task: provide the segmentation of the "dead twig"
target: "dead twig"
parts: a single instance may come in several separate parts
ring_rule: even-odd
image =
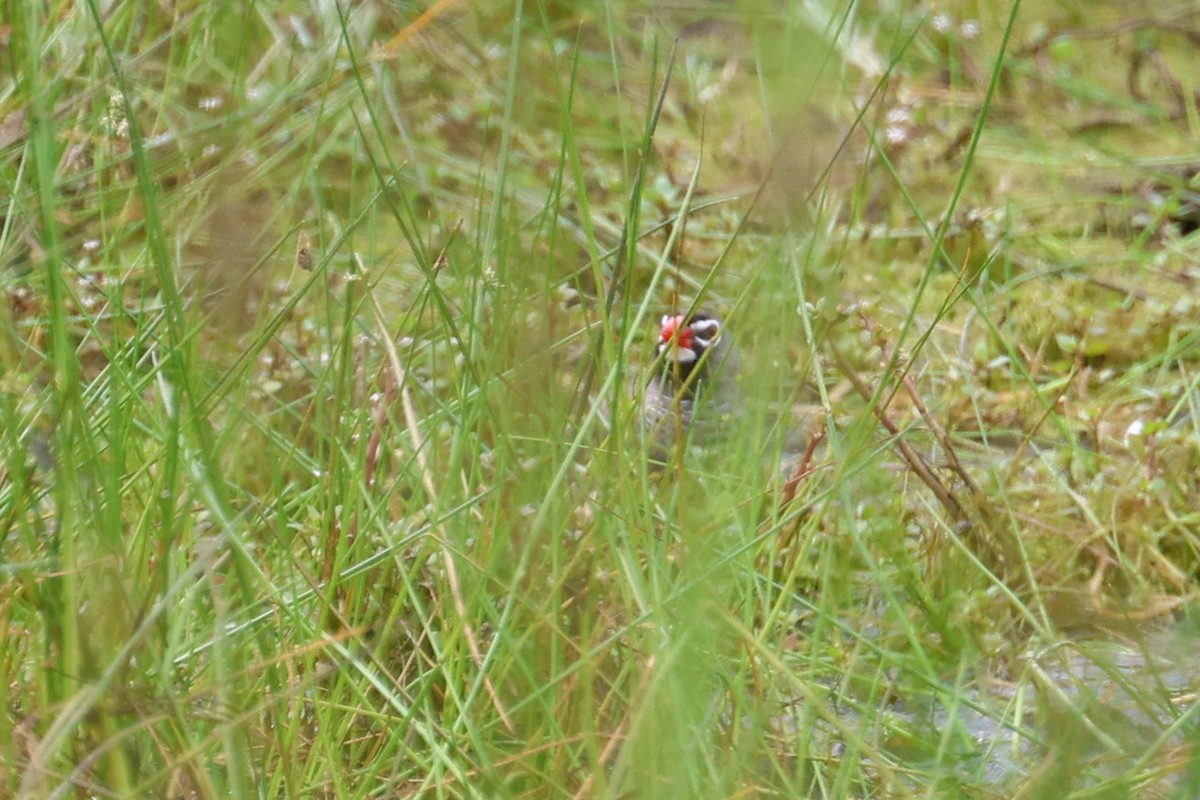
[[[960,500],[928,463],[907,441],[900,428],[888,413],[890,398],[879,397],[835,344],[831,340],[830,349],[836,364],[862,398],[873,405],[873,413],[892,438],[894,448],[915,475],[926,485],[949,516],[950,522],[962,531],[970,548],[987,568],[1006,582],[1019,582],[1021,573],[1015,569],[1022,562],[1020,544],[1002,525],[996,524],[983,492],[958,459],[944,430],[934,419],[919,397],[915,386],[906,374],[900,380],[922,418],[944,451],[950,468],[968,489],[967,499]],[[891,364],[891,355],[885,343],[879,343],[886,360]],[[876,327],[864,319],[864,324],[874,333]]]
[[[902,436],[900,428],[892,420],[888,414],[885,402],[878,398],[873,409],[875,416],[892,437],[894,446],[909,467],[934,494],[939,503],[947,510],[954,522],[960,522],[967,519],[967,514],[963,507],[944,483],[933,471],[929,464],[911,446]],[[832,340],[829,345],[836,365],[849,380],[862,398],[871,403],[875,393]]]

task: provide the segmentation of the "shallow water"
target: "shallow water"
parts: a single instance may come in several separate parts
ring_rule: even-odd
[[[1076,793],[1100,797],[1200,797],[1200,788],[1189,752],[1196,735],[1199,640],[1196,632],[1178,625],[1149,632],[1142,643],[1095,640],[1067,641],[1027,653],[1017,673],[1002,678],[975,676],[967,687],[890,698],[886,709],[869,714],[840,704],[836,709],[838,723],[816,720],[817,735],[832,760],[857,758],[872,772],[862,741],[885,753],[889,763],[879,770],[903,781],[906,790],[991,797],[1063,797]],[[795,735],[800,722],[787,715],[776,722],[780,731]],[[853,730],[854,746],[843,732]]]

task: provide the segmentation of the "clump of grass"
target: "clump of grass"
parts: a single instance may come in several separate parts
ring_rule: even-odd
[[[1162,76],[1191,74],[1173,36],[1188,19],[1085,27],[1029,2],[970,18],[892,17],[842,4],[808,17],[772,5],[714,21],[618,5],[435,3],[423,17],[402,9],[261,3],[239,18],[200,3],[176,7],[172,20],[128,6],[20,9],[6,32],[13,77],[0,88],[0,277],[7,300],[0,346],[0,518],[5,520],[0,784],[7,795],[432,796],[943,796],[1165,791],[1186,777],[1178,680],[1157,663],[1186,663],[1187,630],[1139,635],[1192,598],[1196,565],[1194,331],[1185,297],[1191,239],[1178,236],[1190,184],[1155,167],[1144,203],[1165,189],[1175,198],[1137,224],[1096,226],[1094,216],[1144,209],[1083,169],[1096,154],[1137,176],[1143,161],[1101,127],[1137,126],[1182,161],[1182,117],[1124,79],[1156,62]],[[636,384],[654,348],[645,323],[667,308],[699,303],[725,314],[745,354],[746,417],[726,446],[680,449],[663,468],[649,462],[636,434]],[[1084,71],[1092,43],[1116,41],[1129,59]],[[823,440],[805,452],[796,430]]]

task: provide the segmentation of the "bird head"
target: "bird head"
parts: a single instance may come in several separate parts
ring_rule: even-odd
[[[705,355],[710,351],[716,351],[722,344],[723,325],[719,319],[708,313],[700,311],[689,316],[681,313],[663,315],[659,334],[658,351],[663,361],[663,369],[682,384],[702,380],[706,371],[712,366],[716,352],[711,353],[706,360]],[[693,376],[693,371],[698,368],[702,371]]]

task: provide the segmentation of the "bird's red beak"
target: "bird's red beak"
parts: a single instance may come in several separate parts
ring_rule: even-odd
[[[692,332],[690,327],[685,326],[680,329],[683,323],[683,315],[672,315],[664,318],[660,333],[660,345],[670,344],[677,336],[676,347],[687,349],[692,349]]]

